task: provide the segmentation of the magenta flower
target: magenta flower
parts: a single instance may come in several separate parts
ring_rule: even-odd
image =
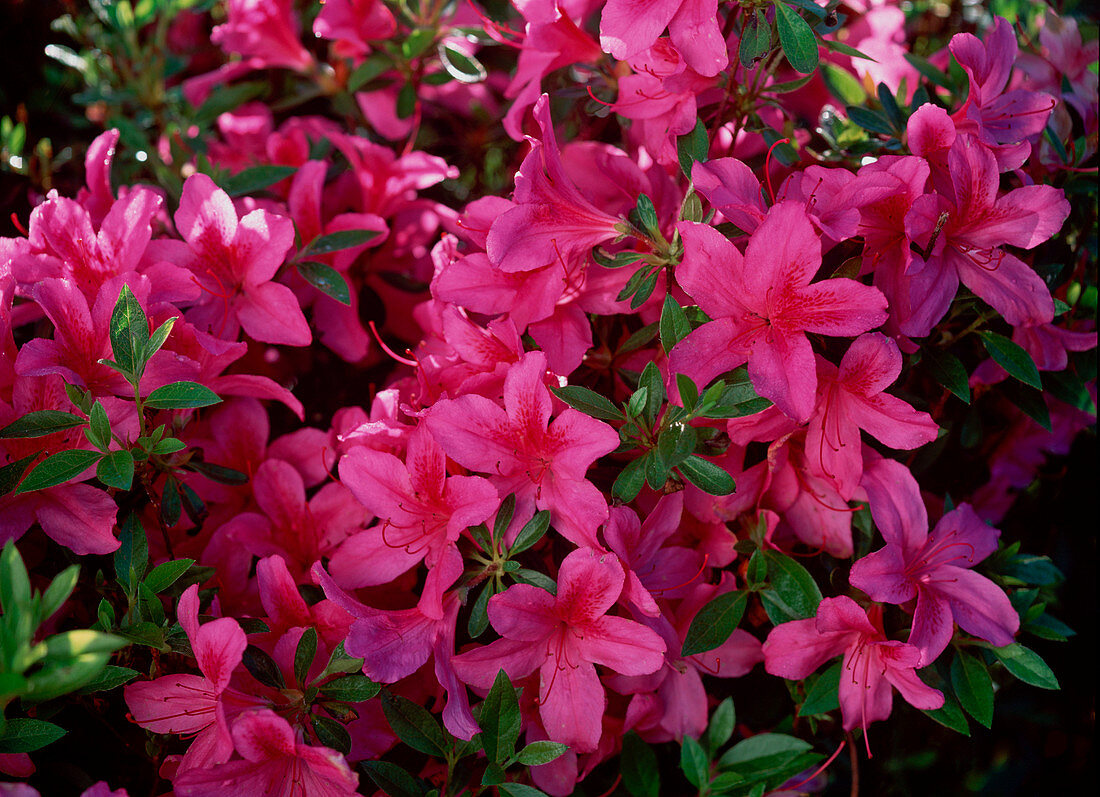
[[[851,598],[842,596],[822,600],[815,617],[781,624],[772,630],[763,646],[765,670],[770,674],[789,679],[804,679],[835,656],[844,655],[839,688],[839,696],[844,728],[849,731],[858,726],[863,728],[865,736],[870,723],[888,718],[892,710],[893,688],[898,689],[904,699],[916,708],[928,710],[942,707],[945,699],[941,692],[924,684],[914,671],[920,664],[920,651],[913,645],[887,639],[882,629],[881,607],[875,606],[866,612]]]
[[[833,480],[841,497],[847,502],[858,487],[863,468],[859,430],[863,429],[884,444],[896,449],[914,449],[936,439],[939,428],[927,413],[919,412],[902,400],[883,391],[899,377],[903,359],[896,343],[879,333],[867,333],[856,339],[842,358],[839,368],[818,357],[819,400],[816,412],[810,422],[804,449],[826,477]]]
[[[715,76],[728,65],[727,49],[719,25],[718,0],[609,0],[601,13],[600,41],[603,48],[617,59],[624,60],[651,47],[668,26],[672,41],[692,69],[705,76]]]
[[[313,24],[313,32],[316,36],[335,42],[333,49],[339,56],[357,60],[371,51],[367,40],[387,39],[396,31],[396,21],[382,0],[328,0],[323,5]]]
[[[601,492],[584,476],[592,462],[616,449],[620,439],[612,427],[568,407],[550,422],[551,398],[543,380],[547,365],[543,352],[529,352],[508,372],[504,386],[504,409],[481,395],[467,395],[437,402],[423,419],[448,456],[465,467],[487,474],[502,494],[514,492],[520,505],[516,512],[530,511],[531,506],[552,511],[552,523],[563,536],[579,545],[598,547],[595,534],[600,524],[607,518],[607,505]]]
[[[934,661],[950,642],[954,625],[999,647],[1012,643],[1020,621],[1005,592],[971,568],[995,551],[1000,532],[984,523],[967,503],[944,515],[929,535],[926,511],[915,480],[902,464],[884,459],[867,469],[862,484],[867,492],[874,521],[888,544],[853,564],[849,582],[877,601],[900,604],[917,599],[909,642],[921,652],[921,667]]]
[[[302,45],[299,36],[300,25],[291,0],[228,0],[227,5],[228,22],[214,28],[210,38],[227,52],[238,53],[246,57],[253,68],[284,67],[305,72],[312,68],[315,60]]]
[[[190,769],[174,781],[175,793],[181,797],[239,797],[252,794],[279,797],[350,797],[357,794],[358,776],[350,769],[342,754],[328,748],[303,744],[287,721],[269,709],[244,712],[234,723],[232,729],[232,743],[241,758],[201,769]]]
[[[446,476],[446,455],[425,426],[420,426],[409,438],[405,463],[391,454],[361,446],[351,450],[340,462],[339,470],[342,481],[368,510],[382,521],[381,525],[350,537],[332,558],[330,569],[338,583],[350,588],[385,583],[424,559],[430,570],[417,607],[434,620],[443,618],[443,593],[462,574],[463,562],[456,543],[464,529],[488,519],[500,504],[496,489],[488,481],[475,476]]]
[[[205,300],[186,313],[190,322],[223,338],[235,339],[239,326],[255,340],[303,347],[311,341],[310,330],[296,298],[291,290],[273,280],[294,240],[294,226],[290,219],[257,208],[239,220],[231,199],[207,176],[200,173],[187,179],[175,218],[176,227],[187,242],[163,241],[150,246],[151,251],[189,269],[206,294]]]
[[[677,226],[684,241],[685,255],[675,274],[682,287],[714,320],[696,329],[676,346],[670,356],[669,374],[684,373],[702,387],[717,375],[747,362],[754,389],[792,418],[804,422],[813,412],[817,383],[814,356],[806,332],[837,336],[854,336],[880,325],[886,318],[886,300],[878,290],[849,279],[839,278],[809,284],[821,263],[820,239],[800,204],[784,202],[774,206],[750,240],[745,256],[719,232],[706,225],[682,222]]]
[[[452,660],[459,678],[477,688],[488,689],[501,668],[515,681],[538,669],[540,676],[538,702],[541,721],[551,739],[572,746],[579,752],[592,752],[600,741],[601,727],[595,719],[604,715],[607,700],[593,664],[601,664],[623,675],[644,675],[655,671],[664,664],[665,643],[657,633],[633,621],[606,614],[618,600],[624,586],[625,574],[616,556],[589,549],[577,549],[564,558],[559,573],[557,595],[527,584],[517,584],[490,599],[488,609],[491,623],[503,639],[457,656]]]

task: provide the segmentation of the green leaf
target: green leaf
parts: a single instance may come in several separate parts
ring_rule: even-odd
[[[709,142],[706,129],[701,120],[697,119],[696,124],[690,132],[677,138],[677,151],[679,163],[684,174],[690,179],[693,165],[697,162],[706,162],[709,151]]]
[[[200,127],[204,127],[211,124],[222,114],[232,110],[242,104],[263,94],[266,89],[266,84],[259,81],[253,81],[227,86],[219,86],[197,110],[191,118],[192,122]]]
[[[795,70],[804,74],[812,73],[818,67],[819,59],[817,39],[808,23],[799,16],[797,12],[782,2],[776,2],[774,6],[776,10],[776,22],[781,46],[788,61]]]
[[[168,588],[186,573],[195,562],[194,559],[184,559],[168,561],[154,567],[142,582],[155,594],[159,594]]]
[[[334,268],[323,263],[312,261],[301,261],[296,264],[296,268],[300,276],[311,285],[329,297],[346,306],[351,306],[350,289],[344,276]]]
[[[546,740],[533,742],[527,745],[518,753],[517,758],[518,763],[528,766],[536,766],[548,763],[557,759],[568,750],[568,746],[560,743]]]
[[[666,352],[670,352],[672,348],[691,332],[691,326],[682,308],[670,294],[666,294],[659,323],[659,329],[661,342]]]
[[[983,329],[979,334],[987,351],[994,361],[1013,377],[1038,390],[1042,390],[1042,384],[1038,370],[1031,356],[1027,351],[1007,337]]]
[[[976,720],[987,728],[991,727],[993,715],[994,697],[993,683],[985,664],[977,658],[960,650],[951,665],[950,674],[952,686],[963,708]]]
[[[9,539],[4,544],[0,558],[0,607],[6,615],[29,610],[32,593],[32,589],[24,562],[13,541]],[[29,642],[33,629],[28,627],[26,641]]]
[[[736,713],[732,698],[727,697],[717,706],[711,716],[707,731],[707,747],[712,755],[729,741],[734,729],[736,720]]]
[[[111,425],[101,402],[97,401],[92,406],[89,413],[90,426],[84,433],[92,445],[104,453],[108,451],[111,441]]]
[[[358,765],[367,774],[377,787],[391,797],[424,797],[427,791],[420,781],[397,765],[384,761],[361,761]]]
[[[58,740],[68,732],[59,726],[49,722],[33,719],[13,718],[8,720],[0,729],[0,754],[9,754],[33,752]]]
[[[146,344],[150,337],[148,319],[130,288],[124,284],[115,305],[110,322],[110,341],[114,360],[122,370],[132,376],[135,383],[145,368],[144,352]]]
[[[503,763],[513,755],[515,744],[521,731],[521,718],[516,691],[502,668],[498,673],[492,687],[481,706],[478,722],[481,728],[481,738],[484,751],[489,761]]]
[[[442,758],[446,757],[448,746],[441,728],[436,720],[427,710],[407,699],[384,690],[381,694],[382,709],[391,728],[401,741],[418,751],[428,755]]]
[[[850,57],[871,61],[877,63],[876,59],[851,46],[838,41],[823,39],[822,42],[828,50],[846,55]]]
[[[103,455],[96,451],[72,450],[63,451],[48,457],[32,469],[15,491],[17,495],[62,484],[81,474],[100,459]]]
[[[0,430],[0,439],[23,439],[38,438],[76,427],[87,425],[87,420],[71,413],[53,410],[42,410],[29,413],[20,417]]]
[[[694,409],[698,402],[698,388],[690,377],[681,373],[675,374],[676,384],[680,399],[684,408],[690,412]]]
[[[798,717],[804,717],[827,713],[839,708],[838,692],[842,663],[838,662],[816,678],[812,686],[808,691],[806,697],[798,711]]]
[[[358,673],[336,678],[320,687],[319,693],[326,698],[348,703],[354,703],[363,702],[372,698],[378,694],[381,687],[364,674]]]
[[[509,493],[499,505],[494,521],[489,547],[499,547],[499,541],[502,540],[513,518],[516,502],[515,493]]]
[[[129,682],[140,675],[138,671],[130,668],[111,665],[107,665],[99,675],[78,690],[79,694],[86,694],[114,689]]]
[[[1049,432],[1052,431],[1052,424],[1048,408],[1042,392],[1021,383],[1012,380],[1002,383],[1001,390],[1004,396],[1029,417]]]
[[[951,78],[941,70],[933,65],[926,59],[913,53],[903,53],[904,59],[932,84],[949,90],[953,90],[953,84]]]
[[[646,194],[642,193],[638,197],[634,211],[642,229],[656,240],[662,239],[662,235],[658,216],[652,201]]]
[[[243,652],[242,663],[252,676],[262,684],[281,690],[287,687],[280,667],[266,652],[254,645],[248,645]]]
[[[967,372],[961,361],[948,351],[932,347],[928,347],[922,350],[922,362],[926,364],[928,371],[936,381],[965,403],[970,404],[971,396]]]
[[[1084,412],[1095,415],[1097,411],[1096,405],[1093,401],[1085,382],[1080,376],[1068,370],[1057,372],[1046,372],[1043,378],[1047,392],[1061,401]]]
[[[305,687],[307,683],[308,673],[317,651],[317,645],[318,639],[316,630],[309,626],[301,636],[296,647],[293,663],[293,669],[296,682],[300,687]]]
[[[185,381],[181,381],[168,384],[158,388],[151,392],[144,402],[145,407],[156,409],[184,409],[199,408],[213,405],[223,401],[212,390],[198,383]]]
[[[242,485],[248,483],[250,477],[242,472],[224,466],[193,459],[186,464],[188,468],[216,482],[229,485]]]
[[[106,486],[128,491],[132,485],[134,473],[134,464],[133,459],[129,451],[122,450],[108,453],[98,462],[96,475],[98,480]]]
[[[180,451],[186,448],[186,444],[182,441],[176,438],[166,438],[155,444],[151,452],[155,455],[163,456]]]
[[[487,72],[484,66],[474,57],[466,54],[451,46],[440,43],[437,49],[441,64],[446,72],[457,81],[468,84],[480,83],[486,79]]]
[[[29,466],[38,456],[42,452],[36,452],[13,462],[0,466],[0,496],[6,495],[12,492],[16,487]]]
[[[1024,682],[1043,689],[1054,690],[1060,689],[1060,685],[1056,677],[1049,667],[1038,654],[1017,642],[1000,648],[993,648],[992,652],[1013,676]]]
[[[636,498],[645,483],[645,467],[648,455],[630,461],[620,472],[613,483],[612,490],[612,495],[625,502],[629,502]]]
[[[767,550],[762,553],[768,565],[769,579],[777,597],[793,615],[792,619],[807,619],[815,616],[819,605],[822,600],[822,595],[814,579],[804,567],[793,559],[777,551]]]
[[[734,769],[739,771],[756,768],[768,759],[793,757],[811,749],[811,745],[805,741],[788,735],[772,733],[763,733],[741,741],[723,755],[718,763],[720,769]]]
[[[113,561],[118,582],[130,596],[134,593],[146,570],[148,563],[148,542],[142,525],[137,515],[132,513],[126,517],[125,521],[121,524],[120,547],[115,551]]]
[[[548,592],[552,595],[556,595],[557,585],[555,581],[545,574],[539,571],[525,568],[520,568],[510,574],[517,582],[528,584],[535,586]]]
[[[348,656],[344,648],[344,643],[340,642],[332,653],[326,666],[319,678],[325,678],[332,674],[345,673],[354,673],[361,670],[363,666],[363,660],[361,659]]]
[[[42,595],[38,615],[42,622],[50,617],[68,600],[78,581],[80,569],[78,565],[71,565],[56,576]]]
[[[678,470],[687,480],[700,489],[711,495],[719,496],[732,494],[735,490],[735,483],[732,477],[724,470],[718,466],[696,455],[691,455],[678,466]]]
[[[400,46],[403,57],[410,60],[421,55],[434,40],[435,36],[435,31],[430,28],[418,28],[411,31],[407,37],[402,41]]]
[[[764,87],[763,91],[768,93],[779,94],[787,93],[795,91],[806,85],[812,78],[813,74],[808,74],[800,78],[794,80],[772,83]]]
[[[350,753],[352,741],[349,732],[340,722],[325,716],[315,714],[310,717],[312,726],[321,744],[344,754]]]
[[[587,388],[576,385],[567,385],[565,386],[551,389],[554,394],[571,407],[591,417],[604,420],[619,421],[624,419],[624,413],[608,399],[600,394]]]
[[[697,433],[695,428],[682,422],[676,422],[660,433],[658,440],[658,450],[663,466],[666,470],[678,466],[694,451],[697,440]],[[667,472],[658,486],[662,486],[667,477]]]
[[[514,543],[508,551],[509,557],[514,556],[532,547],[546,534],[550,524],[550,510],[540,510],[523,527],[518,534]]]
[[[893,94],[889,88],[885,83],[879,83],[877,90],[877,96],[880,103],[895,132],[900,134],[905,126],[905,120],[901,111]]]
[[[725,643],[739,624],[746,610],[749,593],[739,590],[722,594],[711,600],[700,609],[690,623],[681,651],[682,656],[688,656],[712,650]]]
[[[380,234],[378,230],[358,229],[342,230],[314,238],[302,251],[303,256],[311,255],[313,256],[330,253],[360,246],[369,242]]]
[[[701,789],[709,780],[709,763],[706,753],[698,741],[691,737],[685,735],[682,740],[680,760],[680,768],[689,782],[694,786]]]
[[[264,165],[245,169],[234,175],[229,176],[220,181],[220,186],[230,197],[234,197],[251,194],[267,188],[295,174],[298,168],[291,166]]]
[[[616,269],[631,265],[645,259],[645,254],[632,251],[627,251],[619,252],[613,255],[608,254],[602,247],[597,246],[590,251],[593,259],[597,264],[606,268]]]
[[[660,797],[660,774],[656,756],[652,748],[632,730],[623,737],[622,745],[621,768],[623,784],[632,797]]]
[[[385,55],[378,53],[367,59],[354,70],[348,77],[347,86],[348,91],[353,93],[391,68],[392,64]]]
[[[467,623],[467,629],[471,637],[475,639],[479,637],[487,630],[489,623],[487,612],[488,600],[496,593],[494,581],[490,579],[483,586],[472,606]]]
[[[764,15],[763,10],[758,8],[753,14],[746,16],[738,51],[739,58],[744,68],[749,69],[754,68],[757,62],[764,58],[771,46],[772,32],[771,26]]]
[[[879,113],[860,106],[850,105],[845,107],[848,118],[857,125],[870,132],[886,135],[893,135],[894,131],[892,126],[887,118]]]
[[[970,733],[969,725],[965,715],[956,698],[951,693],[934,668],[928,667],[917,673],[925,683],[934,688],[938,689],[944,694],[945,702],[941,708],[932,710],[923,710],[924,714],[939,724],[949,729],[968,737]]]
[[[859,105],[866,101],[867,96],[860,82],[847,70],[829,62],[821,64],[821,73],[826,87],[833,96],[845,105]]]

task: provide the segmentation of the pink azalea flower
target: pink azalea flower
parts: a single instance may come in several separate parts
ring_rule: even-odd
[[[247,640],[237,621],[231,618],[222,618],[200,625],[198,619],[199,602],[197,584],[184,591],[177,605],[179,621],[187,635],[202,675],[184,674],[165,675],[152,681],[129,684],[124,689],[124,696],[134,721],[154,733],[197,734],[181,763],[180,771],[204,768],[227,760],[234,749],[227,721],[231,714],[246,708],[265,704],[261,700],[241,693],[229,686],[234,671],[241,662]]]
[[[530,352],[508,372],[504,386],[504,409],[483,396],[469,395],[437,402],[425,415],[424,422],[447,455],[463,466],[487,474],[503,494],[515,492],[521,511],[532,506],[550,510],[554,528],[574,543],[599,547],[595,537],[597,528],[607,517],[607,505],[601,492],[584,477],[590,464],[619,446],[618,434],[608,425],[567,407],[550,423],[551,399],[543,380],[546,369],[545,356],[540,352]]]
[[[332,557],[330,568],[337,581],[347,588],[386,583],[423,560],[430,569],[417,607],[434,620],[443,618],[443,593],[462,574],[463,562],[456,543],[464,529],[490,518],[500,502],[495,488],[485,479],[468,476],[447,476],[444,451],[423,425],[409,437],[405,463],[388,453],[356,446],[341,460],[339,468],[341,480],[370,512],[382,521],[380,525],[350,537]]]
[[[883,391],[898,378],[903,359],[896,343],[879,333],[867,333],[856,339],[842,358],[839,368],[818,357],[818,381],[819,397],[817,409],[809,425],[805,446],[811,457],[816,456],[821,472],[834,481],[842,498],[849,500],[856,489],[863,471],[859,430],[863,429],[884,444],[896,449],[914,449],[937,438],[938,427],[927,413],[918,412],[905,402]]]
[[[391,12],[381,0],[327,0],[323,5],[313,24],[313,31],[316,36],[335,42],[333,49],[339,56],[358,60],[371,51],[367,40],[387,39],[396,31],[396,22]]]
[[[915,480],[902,464],[884,458],[866,471],[863,481],[875,523],[888,544],[853,564],[849,581],[877,601],[900,604],[917,599],[909,642],[921,652],[921,667],[934,661],[950,642],[953,631],[953,621],[966,631],[999,647],[1012,643],[1020,620],[1003,590],[971,568],[995,551],[1000,532],[984,523],[967,503],[944,515],[929,534],[926,510]]]
[[[358,776],[350,769],[342,754],[328,748],[304,744],[287,721],[267,708],[243,713],[234,721],[232,729],[232,744],[241,758],[201,769],[191,769],[176,779],[174,785],[175,793],[183,797],[239,797],[243,794],[260,794],[272,797],[350,797],[357,794]]]
[[[601,15],[600,42],[604,49],[620,60],[625,60],[651,47],[668,26],[673,43],[696,72],[706,76],[715,76],[728,65],[727,48],[719,27],[718,0],[608,0]]]
[[[800,205],[786,202],[774,206],[750,240],[745,256],[720,233],[708,226],[684,221],[677,226],[684,241],[685,255],[675,275],[683,288],[713,320],[695,330],[675,347],[669,360],[669,374],[685,373],[701,387],[718,375],[748,361],[749,373],[756,391],[794,419],[805,421],[812,413],[816,390],[814,355],[806,332],[838,336],[858,335],[884,322],[886,302],[880,291],[843,277],[809,284],[820,265],[820,239]]]
[[[257,208],[239,220],[231,199],[207,176],[200,173],[187,178],[175,219],[176,226],[188,245],[171,241],[160,242],[159,255],[189,269],[207,295],[205,301],[188,311],[188,320],[220,337],[234,340],[239,327],[256,340],[298,346],[308,345],[311,338],[310,330],[296,298],[288,287],[272,281],[294,241],[294,226],[290,219]]]
[[[917,280],[909,289],[909,304],[891,308],[898,316],[903,334],[923,338],[947,311],[960,281],[993,307],[1012,325],[1049,322],[1053,317],[1053,302],[1044,281],[1024,262],[999,248],[1005,244],[1031,249],[1057,232],[1069,214],[1070,206],[1061,190],[1047,185],[1024,186],[998,196],[999,175],[993,153],[971,136],[959,136],[952,145],[947,159],[951,184],[946,195],[928,194],[917,199],[906,218],[907,237],[932,248],[924,260],[915,255],[907,275]]]
[[[302,45],[299,36],[299,22],[291,0],[227,0],[227,22],[214,28],[210,38],[227,52],[238,53],[246,57],[253,68],[284,67],[307,73],[313,67],[314,59]]]
[[[869,723],[888,718],[892,710],[893,688],[898,689],[904,699],[916,708],[927,710],[943,707],[944,697],[941,692],[925,685],[914,671],[920,664],[920,651],[913,645],[887,639],[882,628],[881,607],[875,606],[866,612],[850,597],[825,598],[819,606],[816,617],[782,624],[771,630],[763,647],[765,670],[770,674],[789,679],[804,679],[833,657],[843,654],[844,659],[839,688],[839,696],[844,728],[849,731],[860,725],[866,734]]]
[[[626,578],[616,556],[582,548],[567,555],[560,566],[557,596],[531,585],[517,584],[490,599],[488,609],[491,624],[504,639],[454,657],[453,663],[460,678],[476,688],[488,689],[502,667],[513,681],[538,669],[540,674],[538,703],[541,721],[551,739],[573,746],[580,753],[596,749],[602,730],[593,719],[604,714],[607,700],[593,665],[598,663],[624,675],[642,675],[656,671],[664,662],[665,643],[655,632],[633,621],[606,614],[618,600]]]

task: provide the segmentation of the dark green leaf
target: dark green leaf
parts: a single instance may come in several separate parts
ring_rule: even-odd
[[[1013,377],[1038,390],[1042,390],[1042,384],[1039,373],[1031,356],[1027,351],[1007,337],[986,330],[979,332],[986,350],[995,362]]]
[[[191,559],[181,559],[165,562],[153,568],[145,578],[143,582],[152,592],[158,594],[167,589],[186,573],[196,561]]]
[[[709,780],[709,763],[706,753],[698,741],[691,737],[685,735],[682,740],[680,763],[680,768],[689,782],[694,786],[701,789]]]
[[[488,599],[495,593],[495,584],[490,578],[482,587],[472,607],[467,623],[467,629],[471,637],[475,639],[481,636],[488,627],[489,623],[487,612]]]
[[[613,483],[612,490],[613,495],[625,502],[629,502],[636,498],[645,483],[645,466],[647,457],[640,457],[629,462],[620,472]]]
[[[657,240],[663,237],[660,230],[659,220],[654,206],[652,200],[644,193],[639,195],[636,204],[634,212],[640,225],[641,229]]]
[[[1052,431],[1052,424],[1048,408],[1041,392],[1026,385],[1009,380],[1001,384],[1001,390],[1004,396],[1029,417],[1049,432]]]
[[[301,261],[296,264],[296,269],[305,281],[329,297],[346,306],[351,306],[350,289],[344,276],[331,266],[315,261]]]
[[[304,249],[301,254],[315,256],[353,248],[367,243],[379,235],[380,231],[365,229],[353,229],[351,230],[343,230],[315,237]]]
[[[39,616],[42,620],[46,620],[60,608],[70,596],[79,578],[79,565],[71,565],[56,576],[42,595],[39,610]]]
[[[859,105],[866,101],[867,96],[860,82],[848,70],[831,63],[822,63],[821,72],[826,87],[833,96],[845,105]]]
[[[552,388],[552,392],[569,406],[597,419],[606,420],[624,420],[623,412],[604,396],[589,389],[578,385],[567,385],[562,387]]]
[[[971,399],[971,394],[966,369],[960,360],[948,351],[931,347],[922,350],[922,360],[926,365],[929,372],[935,380],[968,405]]]
[[[212,390],[198,383],[185,381],[181,381],[168,384],[158,388],[151,392],[144,402],[145,406],[152,409],[184,409],[199,408],[213,405],[223,401]]]
[[[328,717],[314,714],[310,717],[312,726],[321,744],[347,755],[351,750],[351,737],[344,725]]]
[[[733,769],[737,771],[752,770],[765,761],[776,757],[791,758],[811,749],[811,745],[805,741],[788,735],[772,733],[764,733],[753,736],[738,743],[721,757],[718,764],[721,769]]]
[[[500,763],[490,762],[486,768],[482,777],[481,785],[497,785],[506,781],[506,777],[504,768]]]
[[[52,410],[42,410],[29,413],[20,417],[0,430],[0,439],[25,439],[43,437],[57,432],[89,424],[87,420],[71,413]]]
[[[1060,583],[1065,577],[1048,556],[1015,555],[999,570],[1002,574],[1016,579],[1026,584],[1040,586],[1050,586]]]
[[[1097,410],[1084,380],[1077,374],[1068,370],[1058,372],[1046,372],[1043,377],[1047,392],[1059,400],[1077,409],[1090,414],[1096,414]]]
[[[644,368],[639,380],[639,387],[647,390],[646,404],[642,416],[651,424],[655,422],[660,410],[666,399],[663,376],[655,364],[651,361]]]
[[[592,249],[591,254],[597,264],[606,268],[616,269],[635,264],[646,257],[644,254],[632,251],[627,251],[619,252],[613,255],[606,253],[602,248],[597,246]]]
[[[278,689],[287,688],[281,669],[271,656],[261,649],[253,645],[248,645],[243,654],[242,663],[252,676],[262,684]]]
[[[319,693],[326,698],[348,703],[354,703],[363,702],[372,698],[378,694],[381,686],[360,672],[336,678],[320,687]]]
[[[930,82],[935,85],[950,90],[954,87],[949,76],[941,70],[933,65],[926,59],[913,53],[902,53],[905,60]]]
[[[478,721],[481,728],[481,737],[483,748],[489,761],[503,763],[512,756],[521,728],[521,718],[516,691],[502,668],[498,673],[492,687],[482,704]]]
[[[546,740],[532,742],[524,747],[518,754],[517,759],[518,763],[528,766],[534,766],[543,765],[555,760],[565,753],[568,749],[567,745],[556,742]]]
[[[107,665],[99,675],[78,690],[80,694],[86,694],[114,689],[129,682],[140,675],[138,671],[130,668],[111,665]]]
[[[401,53],[407,59],[412,59],[421,55],[434,40],[435,36],[435,31],[430,28],[416,28],[410,32],[408,36],[401,42]]]
[[[879,83],[877,90],[877,96],[882,107],[895,132],[899,133],[905,128],[905,120],[894,96],[890,89],[883,83]]]
[[[985,664],[977,658],[960,650],[951,665],[950,672],[952,686],[963,708],[975,719],[987,728],[991,727],[993,715],[994,699],[993,683]]]
[[[0,496],[6,495],[12,492],[16,487],[29,466],[38,456],[42,452],[36,452],[13,462],[0,466]]]
[[[514,556],[532,547],[544,536],[550,525],[550,510],[541,510],[532,517],[519,532],[514,543],[509,550],[509,556]]]
[[[633,273],[616,297],[616,301],[624,301],[634,295],[642,286],[653,267],[647,263]],[[656,323],[654,327],[656,330]]]
[[[221,182],[220,186],[229,196],[234,197],[255,193],[271,186],[295,174],[297,170],[294,166],[264,165],[243,170],[235,175],[224,178]]]
[[[797,12],[782,2],[776,2],[774,6],[776,10],[776,22],[781,46],[788,61],[795,70],[804,74],[812,73],[818,67],[819,59],[817,39],[808,23],[799,16]]]
[[[248,483],[250,477],[242,472],[220,465],[200,461],[192,460],[186,464],[188,468],[197,472],[216,482],[229,485],[242,485]]]
[[[696,455],[691,455],[678,466],[679,472],[690,482],[698,488],[711,495],[719,496],[732,494],[735,490],[735,483],[732,477],[724,470],[718,466]]]
[[[347,86],[348,91],[353,93],[357,91],[363,86],[381,75],[391,67],[390,60],[380,53],[371,56],[356,68],[348,77]]]
[[[1004,665],[1008,671],[1021,681],[1043,689],[1054,690],[1061,689],[1058,680],[1047,664],[1033,651],[1018,643],[1014,643],[1000,648],[993,648],[992,652]]]
[[[834,40],[821,40],[825,47],[831,51],[841,53],[850,57],[858,58],[875,62],[877,61],[870,56],[851,46]]]
[[[768,564],[769,579],[777,597],[794,615],[793,619],[805,619],[815,616],[819,605],[822,600],[822,595],[814,579],[804,567],[793,559],[777,551],[768,550],[762,553]]]
[[[186,448],[186,444],[179,439],[170,437],[162,440],[155,444],[152,450],[152,454],[163,456],[178,452]]]
[[[424,797],[428,790],[415,778],[399,766],[385,761],[360,761],[359,766],[371,779],[377,787],[391,797]]]
[[[115,551],[113,561],[118,582],[128,594],[133,594],[146,571],[148,563],[148,543],[143,527],[136,514],[129,514],[121,526],[120,547]]]
[[[623,784],[632,797],[660,797],[660,775],[656,756],[652,748],[639,737],[636,732],[632,731],[623,736],[621,765]]]
[[[173,475],[169,475],[165,481],[160,504],[160,517],[166,526],[173,527],[179,520],[182,513],[182,502],[180,492],[180,485],[178,481]]]
[[[79,475],[98,461],[103,456],[99,452],[82,450],[63,451],[48,457],[32,469],[15,491],[17,495],[62,484]]]
[[[197,110],[191,119],[194,124],[204,127],[213,123],[217,117],[262,94],[266,88],[265,83],[258,81],[241,83],[231,86],[219,86]]]
[[[143,355],[146,344],[150,337],[148,319],[129,286],[124,285],[113,310],[110,322],[110,340],[114,360],[123,371],[136,378],[140,377],[145,365]]]
[[[539,571],[524,568],[520,568],[510,575],[518,582],[528,584],[541,588],[553,595],[556,595],[557,585],[549,576]]]
[[[707,747],[712,755],[729,741],[735,727],[736,715],[734,704],[732,698],[727,697],[717,706],[711,716],[707,731]]]
[[[676,383],[680,400],[684,408],[691,412],[698,403],[698,390],[691,378],[684,374],[676,373]]]
[[[91,408],[89,414],[89,428],[84,431],[90,443],[102,452],[106,453],[111,443],[111,426],[105,410],[100,402],[96,401]]]
[[[98,480],[106,486],[126,491],[131,488],[134,474],[134,464],[133,459],[129,451],[122,450],[109,453],[103,456],[98,463],[96,475]]]
[[[320,677],[323,678],[333,674],[344,673],[354,673],[361,670],[363,666],[363,660],[349,656],[344,649],[344,643],[340,642],[332,653],[326,666]]]
[[[632,310],[641,307],[652,295],[656,287],[660,272],[658,269],[645,278],[630,301],[630,307]]]
[[[448,747],[442,730],[436,720],[427,710],[407,699],[384,690],[380,696],[384,713],[391,728],[401,741],[415,749],[430,756],[445,757]]]
[[[693,166],[695,162],[705,162],[708,156],[709,148],[709,143],[706,129],[701,120],[697,119],[696,124],[690,132],[677,138],[677,151],[679,163],[684,174],[690,179]]]
[[[29,611],[32,594],[32,589],[24,562],[13,541],[9,539],[4,543],[0,557],[0,607],[5,613],[14,615],[17,611]],[[28,642],[33,629],[27,627]]]
[[[295,680],[299,687],[304,687],[307,683],[308,673],[317,651],[317,631],[310,626],[300,637],[295,650],[293,665]]]
[[[698,611],[689,626],[681,651],[682,656],[688,656],[712,650],[725,643],[739,624],[746,610],[749,593],[739,590],[722,594],[711,600]]]
[[[851,121],[868,131],[885,135],[892,135],[894,131],[888,119],[880,113],[859,106],[851,105],[846,107],[846,114]]]
[[[804,717],[827,713],[839,708],[838,692],[842,663],[838,662],[816,678],[812,686],[808,691],[806,697],[798,711],[798,717]]]
[[[772,83],[766,86],[763,90],[768,93],[777,94],[787,93],[798,90],[807,84],[812,78],[813,74],[808,74],[795,80]]]
[[[65,735],[66,730],[52,723],[35,719],[13,718],[8,720],[0,729],[0,754],[9,754],[33,752],[58,740]]]
[[[460,82],[470,84],[482,82],[487,78],[487,72],[484,66],[474,57],[466,54],[451,46],[440,44],[437,50],[441,63],[449,75]]]
[[[771,46],[772,34],[772,29],[770,24],[767,20],[762,9],[757,8],[753,14],[746,14],[738,53],[740,61],[744,68],[751,69],[766,55]]]
[[[498,508],[494,521],[491,540],[496,543],[499,548],[499,543],[503,538],[513,518],[516,502],[515,494],[511,493],[505,497]]]
[[[659,323],[660,339],[666,352],[670,352],[672,348],[691,332],[691,326],[683,310],[670,293],[666,294]]]
[[[415,111],[417,103],[417,97],[415,88],[412,83],[404,83],[398,93],[396,108],[396,112],[399,119],[408,119]]]

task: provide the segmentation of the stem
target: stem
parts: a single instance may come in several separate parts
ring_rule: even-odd
[[[853,741],[851,732],[846,732],[846,741],[848,742],[850,762],[852,774],[851,781],[850,797],[858,797],[859,793],[859,771],[858,754],[856,746]]]

